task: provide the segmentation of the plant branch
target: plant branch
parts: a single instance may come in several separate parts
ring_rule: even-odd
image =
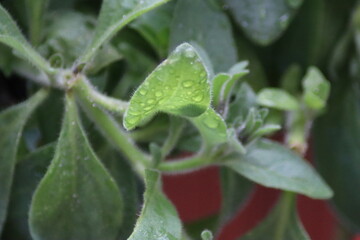
[[[213,163],[214,158],[210,157],[207,157],[202,154],[198,154],[194,156],[186,158],[180,160],[180,159],[164,162],[160,163],[158,167],[159,170],[165,173],[175,173],[173,172],[180,173],[185,173],[196,170],[197,169],[208,166]]]
[[[129,160],[134,168],[134,169],[140,176],[144,177],[144,173],[145,168],[151,166],[150,157],[139,149],[132,140],[117,123],[112,116],[108,114],[101,109],[96,105],[94,106],[86,94],[86,92],[81,90],[81,84],[79,85],[74,85],[74,88],[76,95],[80,101],[83,108],[90,118],[95,122],[96,126],[100,129],[102,133],[109,141],[113,143],[115,147],[121,151]],[[78,79],[79,84],[80,83],[82,79]]]
[[[125,112],[128,106],[128,102],[127,102],[117,99],[104,95],[97,91],[85,77],[82,77],[81,80],[77,81],[76,84],[76,88],[78,93],[87,98],[87,100],[91,102],[92,105],[98,105],[111,112],[116,114],[123,115]]]

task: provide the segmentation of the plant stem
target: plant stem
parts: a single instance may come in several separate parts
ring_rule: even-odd
[[[162,162],[158,167],[159,170],[165,173],[175,172],[178,173],[184,173],[198,169],[209,165],[213,162],[213,158],[203,156],[202,154],[198,154],[198,155],[180,160],[170,161],[166,162]]]
[[[290,216],[292,210],[292,206],[295,204],[295,200],[296,194],[295,194],[291,192],[285,192],[285,190],[282,194],[281,199],[278,201],[281,201],[280,206],[280,219],[277,225],[277,227],[275,231],[274,240],[283,240],[283,237],[286,230],[286,226]]]
[[[169,134],[163,145],[162,150],[162,157],[165,158],[173,149],[181,136],[183,130],[185,126],[185,124],[184,120],[176,117],[171,117],[170,120],[170,127]]]
[[[128,102],[122,101],[102,94],[95,89],[85,77],[83,77],[76,82],[76,88],[79,93],[83,96],[86,96],[87,100],[91,102],[91,104],[99,105],[100,106],[109,111],[117,114],[122,115],[124,114],[128,106]]]
[[[150,166],[150,160],[149,156],[140,150],[135,144],[132,140],[123,130],[114,119],[113,117],[105,112],[97,106],[90,102],[88,97],[85,93],[87,92],[82,91],[75,87],[76,94],[80,101],[83,108],[88,115],[95,123],[105,137],[128,158],[135,170],[140,176],[144,177],[144,173],[145,168]]]

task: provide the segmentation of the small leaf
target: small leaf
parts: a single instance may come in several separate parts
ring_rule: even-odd
[[[282,76],[280,81],[281,85],[281,89],[283,89],[293,95],[298,95],[300,91],[301,80],[302,76],[302,69],[300,65],[298,64],[293,64],[288,67]]]
[[[212,6],[209,2],[204,0],[200,1],[186,0],[177,1],[173,18],[170,35],[170,49],[173,49],[181,43],[186,42],[195,43],[203,48],[208,55],[214,69],[215,73],[226,71],[237,62],[237,52],[234,38],[233,37],[231,24],[226,14],[217,8]]]
[[[240,88],[236,93],[234,101],[231,102],[229,106],[229,113],[227,116],[226,121],[229,123],[234,124],[239,117],[243,118],[244,119],[248,114],[251,108],[253,108],[257,106],[256,97],[256,95],[249,85],[247,83],[243,83]]]
[[[130,105],[124,116],[124,125],[126,129],[133,129],[141,123],[150,118],[160,111],[176,115],[188,117],[195,117],[204,113],[210,104],[210,87],[207,81],[208,74],[199,57],[194,49],[191,45],[184,43],[174,50],[175,51],[148,76],[135,92],[130,101]]]
[[[94,239],[113,240],[117,236],[122,220],[122,211],[123,203],[121,195],[115,182],[100,162],[92,150],[86,137],[78,117],[77,109],[72,95],[66,95],[66,110],[61,133],[56,148],[55,155],[47,172],[35,192],[31,204],[29,220],[31,235],[36,240],[61,240],[65,239],[88,240]]]
[[[296,110],[299,108],[299,104],[297,100],[291,95],[285,91],[280,89],[272,88],[266,88],[261,90],[258,94],[257,102],[261,105],[267,107],[274,108],[279,110],[283,110],[287,111]]]
[[[16,160],[16,156],[20,138],[25,124],[34,110],[47,96],[47,91],[41,90],[29,99],[22,103],[5,110],[0,113],[0,150],[1,148],[0,157],[0,187],[1,191],[0,198],[0,234],[1,234],[4,222],[6,217],[13,177]]]
[[[133,232],[128,240],[157,240],[161,239],[168,240],[177,240],[181,239],[182,232],[182,228],[180,220],[174,207],[161,191],[159,186],[160,176],[158,172],[151,170],[147,170],[145,179],[146,185],[146,190],[144,196],[144,205]]]
[[[228,138],[227,135],[227,129],[226,125],[224,121],[219,114],[218,114],[211,108],[208,109],[208,110],[198,117],[194,118],[190,118],[190,120],[196,127],[200,132],[202,136],[204,141],[210,146],[215,145],[226,142]]]
[[[253,139],[268,135],[269,135],[281,129],[281,126],[276,124],[267,124],[262,126],[253,133],[251,135],[251,139]]]
[[[310,240],[310,238],[304,229],[300,221],[296,211],[296,205],[295,196],[288,195],[292,193],[285,193],[280,199],[276,205],[262,222],[243,237],[241,240],[263,240],[265,235],[267,239],[286,240]]]
[[[79,58],[78,63],[86,63],[93,58],[97,50],[117,32],[127,24],[141,15],[162,4],[170,0],[133,0],[129,1],[117,0],[104,0],[101,8],[100,13],[95,31],[95,35],[81,57]]]
[[[35,51],[27,41],[14,21],[6,10],[0,5],[0,42],[4,43],[14,49],[33,64],[41,70],[45,71],[47,73],[53,73],[54,71],[45,59]]]
[[[310,165],[293,152],[281,145],[269,140],[258,140],[249,145],[245,156],[230,156],[227,162],[225,160],[225,166],[229,167],[243,176],[255,182],[265,186],[299,193],[315,199],[326,199],[332,197],[333,194],[331,190]]]
[[[310,67],[307,72],[303,80],[304,96],[304,100],[307,106],[312,109],[316,110],[320,110],[325,107],[330,91],[330,84],[326,79],[322,73],[321,74],[320,70],[315,67]]]
[[[240,25],[247,36],[256,43],[263,45],[269,45],[281,36],[281,34],[285,31],[297,10],[302,4],[302,0],[256,0],[258,1],[250,0],[226,0],[225,2],[233,15],[237,23]]]
[[[33,194],[39,182],[44,175],[54,153],[56,144],[52,143],[35,150],[35,151],[29,154],[19,161],[15,168],[14,181],[9,204],[8,215],[5,226],[3,236],[6,239],[21,239],[32,240],[28,224],[28,214],[32,197]]]
[[[214,106],[218,106],[221,103],[227,102],[228,101],[230,97],[230,93],[239,78],[245,75],[249,72],[246,68],[248,64],[248,62],[244,61],[236,64],[227,72],[229,73],[220,73],[215,76],[212,81],[212,98]]]

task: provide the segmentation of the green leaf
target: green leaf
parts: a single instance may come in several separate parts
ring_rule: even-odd
[[[189,0],[180,0],[182,1],[177,1],[170,33],[170,49],[173,49],[180,44],[184,42],[194,42],[203,48],[208,55],[214,68],[215,73],[226,71],[237,62],[237,52],[230,22],[226,14],[219,9],[211,5],[208,0],[197,1]]]
[[[301,66],[297,64],[293,64],[289,66],[283,74],[280,81],[281,85],[281,89],[283,89],[293,95],[298,95],[301,90],[300,88],[302,75],[303,74],[302,71]]]
[[[360,186],[360,167],[359,162],[360,150],[359,146],[360,142],[360,117],[359,96],[358,89],[353,87],[355,85],[341,80],[342,86],[338,84],[334,86],[328,105],[326,113],[319,118],[315,123],[313,137],[314,135],[314,157],[319,171],[335,192],[332,206],[336,209],[335,213],[343,220],[342,222],[355,231],[360,231],[360,191],[358,191],[356,186]]]
[[[53,73],[54,71],[45,59],[35,51],[27,41],[14,21],[6,10],[0,5],[0,42],[1,42],[9,46],[15,50],[34,65],[41,70],[45,71],[47,73]]]
[[[32,197],[33,194],[39,182],[44,175],[54,153],[55,149],[55,144],[51,143],[40,148],[29,154],[19,161],[15,168],[14,181],[11,194],[8,211],[8,215],[5,226],[3,236],[6,239],[21,239],[32,240],[28,224],[28,214]]]
[[[1,234],[4,222],[6,217],[10,194],[11,186],[12,186],[14,170],[16,162],[16,156],[20,138],[25,124],[34,110],[47,96],[47,91],[41,90],[26,101],[11,108],[7,109],[0,113],[0,147],[1,151],[0,156],[0,187],[1,191],[0,198],[0,234]]]
[[[99,17],[98,18],[98,22],[95,30],[95,34],[90,43],[78,60],[78,63],[86,63],[93,58],[96,52],[99,48],[122,28],[127,24],[141,15],[163,4],[170,0],[104,0],[101,8]]]
[[[300,221],[296,211],[296,204],[295,197],[290,193],[285,193],[280,199],[276,205],[262,222],[243,237],[241,240],[263,240],[265,236],[266,239],[279,240],[310,240],[310,238],[306,232]]]
[[[257,106],[256,97],[256,95],[249,85],[247,83],[243,83],[240,88],[237,92],[235,96],[235,99],[230,103],[229,108],[229,112],[226,118],[226,121],[232,125],[240,118],[244,121],[251,108],[253,108]]]
[[[93,35],[95,18],[94,17],[77,12],[71,11],[60,11],[62,12],[57,12],[51,15],[46,23],[46,26],[44,30],[46,39],[39,48],[43,54],[49,58],[55,54],[59,54],[60,53],[65,63],[65,67],[71,67],[73,63],[83,51],[86,46]],[[104,67],[115,61],[120,59],[121,57],[117,50],[110,44],[106,44],[99,52],[94,60],[87,69],[87,73],[95,73]]]
[[[211,108],[210,108],[198,117],[189,119],[195,126],[199,131],[205,142],[210,146],[215,145],[226,142],[228,139],[227,133],[227,129],[226,125],[224,121],[219,114],[218,114]]]
[[[152,117],[158,112],[162,111],[168,113],[188,117],[195,117],[204,113],[210,104],[210,87],[208,81],[208,75],[207,71],[203,65],[201,60],[195,50],[191,45],[184,43],[175,49],[173,53],[150,74],[135,92],[130,101],[130,105],[124,116],[124,125],[126,129],[132,129]]]
[[[258,94],[257,101],[260,105],[267,107],[274,108],[280,110],[288,111],[297,110],[299,107],[299,103],[296,98],[291,95],[285,91],[280,89],[272,88],[266,88],[261,90]]]
[[[174,207],[161,191],[159,184],[160,179],[160,175],[158,172],[151,170],[147,170],[145,178],[146,186],[146,190],[144,196],[144,205],[133,232],[128,240],[157,240],[161,239],[172,240],[177,240],[181,239],[182,229],[180,220]]]
[[[257,129],[256,131],[251,134],[251,139],[253,139],[268,135],[269,135],[281,129],[281,126],[276,124],[266,124]]]
[[[332,191],[310,165],[292,151],[279,144],[269,140],[259,140],[252,143],[248,146],[246,155],[242,156],[237,155],[229,156],[227,161],[224,161],[224,165],[232,169],[243,176],[255,182],[265,186],[299,193],[315,199],[326,199],[332,197]]]
[[[122,219],[122,213],[123,201],[119,190],[115,182],[100,162],[92,150],[86,137],[78,117],[77,110],[73,96],[67,94],[66,99],[66,110],[61,133],[56,148],[55,155],[45,176],[40,183],[34,194],[30,210],[29,222],[32,237],[36,240],[61,240],[66,239],[87,240],[96,239],[113,240],[117,236]]]
[[[242,29],[249,38],[256,43],[262,45],[269,45],[281,36],[281,34],[285,31],[297,10],[302,5],[302,0],[240,0],[242,1],[234,0],[225,0],[225,1],[236,21],[242,28]]]
[[[318,68],[314,67],[310,67],[307,72],[303,80],[304,98],[305,104],[310,108],[316,110],[320,110],[324,108],[330,92],[330,84],[323,75]]]
[[[248,65],[248,62],[244,61],[236,64],[232,67],[229,69],[228,73],[220,73],[215,76],[212,81],[212,96],[213,106],[217,106],[221,103],[223,104],[229,100],[231,91],[239,78],[247,74],[249,71],[246,69]]]
[[[48,4],[48,0],[25,0],[25,4],[27,11],[28,18],[30,29],[30,40],[33,44],[37,45],[42,39],[42,35],[43,19],[45,10]]]
[[[168,52],[169,39],[170,35],[170,26],[174,9],[174,2],[170,2],[172,3],[165,4],[143,15],[133,22],[130,26],[138,31],[152,46],[157,52],[160,58],[165,58]]]

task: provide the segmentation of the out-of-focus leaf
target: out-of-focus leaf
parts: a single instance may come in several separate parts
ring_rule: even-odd
[[[30,38],[30,40],[33,44],[38,45],[42,38],[42,34],[43,20],[45,10],[48,4],[48,0],[25,0],[25,4],[27,12],[27,18],[29,22]]]
[[[115,239],[119,231],[123,215],[122,213],[123,201],[119,190],[115,182],[98,159],[92,150],[86,137],[79,119],[74,97],[71,95],[66,95],[66,106],[64,120],[61,133],[56,148],[55,155],[44,177],[41,181],[34,194],[31,205],[29,217],[29,224],[32,237],[36,240],[50,240],[67,239],[86,240],[97,239],[111,240]]]
[[[296,98],[295,98],[291,95],[285,91],[281,89],[271,88],[265,88],[258,93],[257,102],[261,105],[267,107],[274,108],[279,110],[283,110],[287,111],[296,110],[299,108],[299,103]]]
[[[113,96],[122,99],[129,99],[134,91],[147,76],[153,71],[156,66],[155,60],[151,58],[142,51],[141,50],[126,43],[121,43],[117,46],[120,52],[124,57],[127,63],[124,75],[116,86],[112,93]],[[116,69],[116,76],[118,76],[118,69]]]
[[[285,240],[310,240],[310,238],[302,225],[296,211],[296,205],[295,196],[289,195],[289,193],[285,193],[280,199],[279,201],[266,218],[257,226],[244,236],[241,240],[263,240],[264,238],[268,239]]]
[[[357,231],[360,231],[360,192],[353,187],[360,185],[360,174],[359,176],[360,167],[359,163],[360,159],[360,148],[358,147],[360,143],[360,111],[358,89],[354,88],[355,84],[348,84],[342,86],[339,84],[334,85],[333,90],[327,108],[326,114],[322,115],[315,123],[314,130],[314,154],[318,169],[334,191],[333,205],[337,211],[344,224],[346,224]]]
[[[98,49],[118,31],[122,28],[127,24],[141,15],[163,4],[169,0],[104,0],[101,8],[99,17],[98,18],[98,22],[95,30],[95,34],[90,43],[78,60],[78,63],[86,63],[92,59]]]
[[[0,42],[1,42],[9,46],[15,50],[25,58],[41,70],[42,70],[48,73],[52,73],[54,71],[43,57],[37,53],[27,41],[14,21],[6,10],[0,5]]]
[[[6,217],[13,177],[16,161],[16,156],[20,138],[25,124],[32,113],[39,104],[44,100],[47,95],[47,91],[41,89],[38,93],[26,101],[13,107],[7,109],[1,112],[0,117],[0,147],[1,151],[0,156],[0,187],[1,191],[0,198],[0,234],[1,234],[4,222]]]
[[[182,229],[180,220],[174,207],[161,191],[160,186],[160,175],[158,172],[151,170],[147,170],[145,178],[146,186],[146,190],[144,196],[144,205],[133,232],[129,238],[129,240],[157,240],[161,239],[176,240],[181,239]]]
[[[31,153],[19,162],[15,169],[14,180],[9,205],[8,215],[4,230],[3,239],[21,239],[32,240],[28,224],[28,214],[32,197],[33,194],[38,184],[45,173],[48,166],[53,156],[55,149],[55,143],[50,144],[40,148]]]
[[[70,67],[87,45],[93,34],[95,20],[93,17],[78,12],[70,11],[62,11],[53,14],[48,22],[44,31],[46,36],[46,39],[40,48],[44,55],[49,57],[55,54],[60,54],[64,60],[65,67]],[[88,73],[95,73],[104,67],[115,61],[120,59],[121,57],[117,50],[111,44],[107,44],[101,49],[92,63],[87,68]]]
[[[170,27],[172,19],[174,8],[174,2],[170,2],[151,11],[143,15],[133,22],[130,26],[138,31],[152,46],[157,52],[160,58],[165,58],[168,52],[168,48],[170,32]]]
[[[261,45],[268,45],[275,41],[285,31],[297,10],[302,3],[302,0],[230,0],[225,0],[226,3],[238,24],[240,25],[248,37],[255,42]]]
[[[310,165],[293,152],[285,147],[270,140],[259,140],[250,144],[247,148],[247,153],[243,156],[237,154],[229,156],[227,161],[224,161],[224,165],[232,169],[241,175],[259,184],[269,187],[300,193],[312,198],[321,199],[326,199],[332,197],[332,191]]]
[[[205,50],[209,57],[215,72],[215,73],[228,71],[227,70],[237,62],[237,53],[234,39],[232,34],[231,25],[226,15],[220,10],[212,5],[206,0],[199,1],[187,0],[182,0],[177,2],[175,9],[174,16],[171,28],[170,39],[170,49],[174,49],[178,45],[184,42],[194,42],[200,46]]]
[[[325,107],[330,91],[330,84],[326,79],[322,73],[321,74],[320,70],[315,67],[310,67],[307,72],[303,80],[304,97],[304,101],[307,106],[312,109],[316,110],[320,110]]]
[[[300,86],[301,86],[302,72],[301,66],[297,64],[294,64],[289,67],[288,68],[282,76],[281,80],[280,81],[281,85],[281,89],[283,89],[293,95],[297,95],[301,91]]]
[[[195,117],[200,115],[206,111],[210,104],[210,86],[208,82],[208,73],[196,51],[191,45],[184,43],[175,49],[173,53],[150,74],[135,92],[130,101],[130,105],[125,114],[124,119],[124,127],[130,130],[134,128],[160,111],[172,114],[188,117]]]

